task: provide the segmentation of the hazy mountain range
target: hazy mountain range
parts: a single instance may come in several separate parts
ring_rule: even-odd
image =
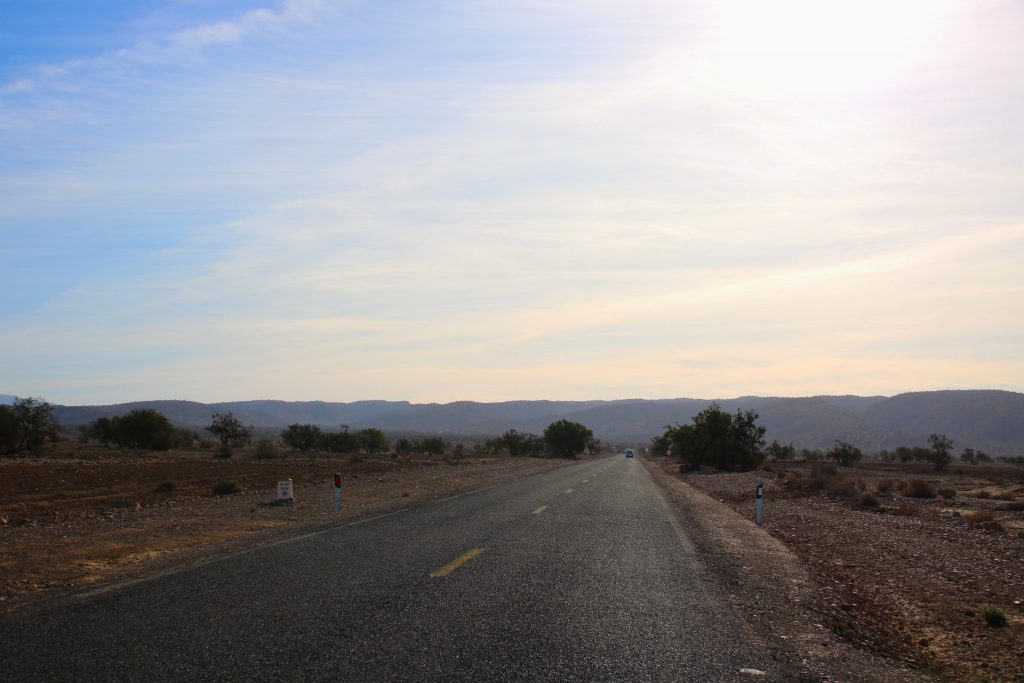
[[[148,401],[104,406],[54,406],[61,425],[73,427],[104,415],[111,416],[139,408],[155,408],[177,425],[200,429],[209,424],[213,413],[231,412],[245,422],[262,429],[277,429],[293,423],[309,423],[336,430],[344,423],[354,430],[371,426],[393,433],[457,435],[465,437],[498,435],[508,429],[541,433],[550,422],[563,418],[583,423],[605,441],[644,445],[669,424],[687,423],[712,400],[684,398],[661,400],[634,399],[607,401],[517,401],[490,403],[463,401],[444,404],[415,404],[403,401],[362,401],[343,403],[261,400],[206,404],[179,400]],[[767,439],[802,448],[827,448],[840,438],[871,452],[901,445],[925,445],[928,434],[940,431],[954,440],[957,451],[968,446],[995,455],[1024,453],[1024,393],[990,390],[909,392],[891,397],[823,396],[800,398],[744,397],[717,401],[727,411],[754,409],[767,429]]]

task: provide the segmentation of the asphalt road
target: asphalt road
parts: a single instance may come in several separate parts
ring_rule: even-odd
[[[738,620],[722,597],[722,588],[702,569],[685,534],[686,520],[675,520],[641,462],[616,456],[578,464],[412,509],[307,535],[197,567],[81,595],[44,608],[0,618],[0,680],[366,680],[535,680],[698,681],[754,680],[740,669],[771,670],[764,654],[745,641]]]

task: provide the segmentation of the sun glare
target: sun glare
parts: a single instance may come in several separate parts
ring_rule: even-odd
[[[883,85],[926,60],[937,50],[940,39],[951,23],[952,3],[939,0],[859,0],[855,2],[835,2],[827,0],[776,0],[772,2],[754,1],[715,3],[712,39],[717,63],[722,72],[713,76],[723,80],[718,84],[756,94],[831,94],[854,93]]]

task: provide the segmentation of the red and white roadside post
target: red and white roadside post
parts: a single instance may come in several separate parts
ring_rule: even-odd
[[[341,478],[342,476],[340,472],[335,472],[334,477],[334,512],[339,512],[341,508]]]

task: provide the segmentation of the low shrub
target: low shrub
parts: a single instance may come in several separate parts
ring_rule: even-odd
[[[939,494],[941,498],[948,500],[954,499],[956,496],[956,490],[951,488],[945,488],[939,490]]]
[[[885,479],[878,482],[877,487],[878,493],[886,494],[891,493],[894,487],[894,482],[890,479]]]
[[[214,453],[214,457],[220,459],[230,459],[233,455],[233,450],[229,444],[225,443],[220,443],[217,447]]]
[[[219,482],[213,486],[212,494],[217,496],[222,495],[228,495],[240,493],[242,489],[241,485],[236,482]]]
[[[936,493],[932,485],[926,481],[918,479],[914,479],[907,484],[903,491],[903,495],[906,497],[928,499],[932,499],[936,497]]]
[[[988,511],[979,511],[975,510],[966,512],[962,515],[963,519],[972,523],[980,523],[993,520],[994,516],[992,512]]]
[[[815,462],[811,468],[811,476],[835,476],[838,471],[835,464],[828,462]]]
[[[277,446],[274,441],[268,438],[261,438],[256,443],[253,457],[256,459],[272,459],[279,456],[279,452]]]
[[[164,481],[157,486],[155,490],[157,492],[172,492],[176,490],[176,486],[175,482],[171,481]]]
[[[807,481],[799,471],[785,472],[780,479],[781,489],[778,493],[778,497],[794,498],[801,497],[804,493],[804,489],[807,485]]]
[[[1008,626],[1008,621],[1005,613],[1001,608],[990,606],[984,608],[982,611],[982,615],[988,626],[998,628]]]
[[[991,492],[987,490],[981,490],[974,493],[974,497],[982,499],[987,499],[991,498]]]
[[[902,516],[915,516],[920,514],[920,510],[916,505],[900,501],[897,507],[894,511],[895,514]]]
[[[983,530],[990,531],[998,533],[1006,533],[1006,529],[998,522],[994,520],[988,520],[981,522],[980,526]]]
[[[1024,510],[1024,501],[1014,501],[998,505],[996,509],[1002,511],[1020,511]]]
[[[857,497],[857,490],[855,485],[852,481],[838,477],[828,479],[825,485],[825,490],[829,493],[838,497],[853,498]]]
[[[860,502],[862,506],[872,508],[878,508],[880,505],[879,499],[870,493],[863,493],[860,497]]]

